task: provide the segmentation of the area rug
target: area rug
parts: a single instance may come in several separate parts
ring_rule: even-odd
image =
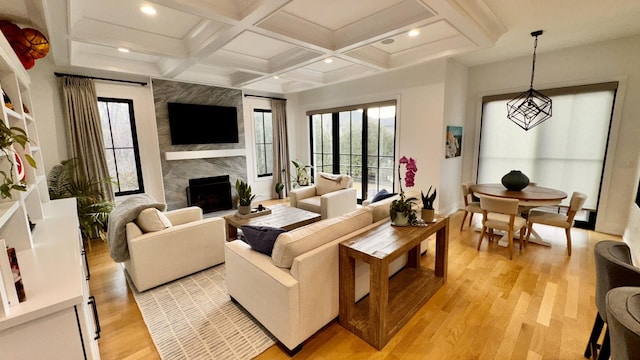
[[[140,293],[129,283],[137,303],[151,336],[162,359],[250,359],[260,354],[275,343],[275,338],[243,309],[231,301],[226,289],[225,272],[225,265],[221,264],[175,281]]]

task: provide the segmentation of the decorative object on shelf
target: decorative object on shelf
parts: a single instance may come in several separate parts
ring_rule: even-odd
[[[463,127],[459,126],[447,126],[446,139],[446,145],[445,158],[450,158],[457,157],[461,156],[461,152],[462,138]]]
[[[0,20],[0,30],[7,39],[10,45],[26,70],[30,70],[35,64],[35,60],[45,57],[48,53],[50,47],[47,38],[39,30],[31,28],[24,28],[22,29],[16,25],[6,20]]]
[[[529,90],[525,91],[514,98],[507,103],[507,107],[508,113],[506,117],[526,131],[538,125],[552,116],[552,100],[541,92],[533,89],[533,83],[535,70],[536,52],[538,37],[543,33],[542,29],[531,33],[531,36],[535,37],[530,86]]]
[[[18,127],[7,127],[4,121],[0,121],[0,150],[5,156],[0,161],[9,160],[10,168],[8,172],[0,171],[0,198],[12,198],[11,190],[26,191],[27,187],[26,183],[21,180],[16,180],[14,177],[14,169],[15,163],[11,154],[15,154],[13,147],[13,143],[18,143],[23,149],[30,140],[24,130]],[[25,153],[24,156],[31,167],[36,168],[36,162],[29,154]]]
[[[421,211],[421,217],[424,222],[429,223],[433,221],[435,215],[435,211],[433,207],[434,202],[437,195],[437,192],[435,188],[433,189],[433,193],[431,193],[432,186],[430,186],[428,190],[426,196],[421,190],[421,196],[423,204],[423,207]]]
[[[415,174],[418,169],[415,159],[402,156],[398,165],[398,175],[400,191],[399,199],[393,200],[390,205],[390,216],[392,225],[399,226],[406,226],[416,221],[416,213],[413,206],[418,199],[414,197],[406,198],[402,185],[401,169],[401,165],[405,164],[406,169],[405,176],[405,184],[407,188],[411,187],[415,185]]]
[[[8,109],[14,110],[14,106],[12,104],[11,100],[4,90],[2,90],[3,97],[3,101],[5,105]]]
[[[91,177],[87,177],[79,173],[76,169],[81,167],[80,161],[74,158],[72,158],[54,166],[49,173],[47,180],[51,200],[65,198],[76,197],[77,201],[77,211],[83,238],[87,240],[90,239],[103,238],[103,233],[106,232],[110,213],[113,209],[113,202],[107,201],[99,186],[104,181],[110,181],[110,179],[96,180]]]
[[[31,221],[29,216],[27,215],[30,231],[34,231],[32,230],[36,227],[36,223],[34,223]]]
[[[11,247],[7,249],[7,254],[9,258],[9,262],[10,264],[13,277],[13,280],[19,302],[23,302],[26,301],[26,295],[23,283],[16,253],[15,248]]]
[[[20,155],[16,153],[14,153],[17,176],[20,182],[24,182],[26,177],[25,169],[24,168]]]
[[[311,178],[308,170],[313,166],[309,165],[303,165],[302,163],[292,160],[292,162],[296,169],[296,175],[293,179],[294,184],[296,187],[303,186],[307,186],[311,184]]]
[[[243,181],[237,178],[235,186],[238,194],[239,207],[238,205],[238,213],[242,215],[246,215],[251,213],[251,203],[253,199],[254,199],[256,195],[252,194],[252,190],[250,185]]]
[[[519,191],[523,189],[529,185],[529,178],[519,170],[513,170],[508,173],[502,177],[501,181],[503,185],[507,190],[514,191]]]

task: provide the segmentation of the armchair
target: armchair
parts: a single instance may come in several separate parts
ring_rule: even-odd
[[[351,212],[357,208],[357,190],[352,187],[353,183],[352,178],[348,175],[338,175],[319,172],[314,185],[293,189],[290,193],[290,206],[321,214],[321,219],[333,218]]]
[[[226,238],[226,228],[224,219],[219,217],[203,219],[202,209],[194,206],[160,213],[155,209],[148,209],[157,213],[152,215],[156,224],[160,224],[159,230],[144,232],[145,224],[141,223],[142,211],[137,219],[126,224],[126,239],[130,258],[125,263],[125,268],[138,291],[143,291],[224,262],[224,245]]]

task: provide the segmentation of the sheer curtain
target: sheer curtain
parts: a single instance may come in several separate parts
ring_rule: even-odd
[[[557,95],[553,95],[553,91],[543,91],[553,99],[553,115],[550,119],[528,131],[524,131],[506,118],[506,103],[509,99],[492,99],[484,101],[483,108],[477,183],[500,183],[501,177],[512,170],[520,170],[540,186],[559,189],[570,195],[562,204],[567,206],[572,192],[579,191],[588,194],[584,209],[596,210],[597,206],[615,95],[615,90],[610,83],[600,86],[580,87],[565,89]]]
[[[106,200],[114,201],[114,193],[110,181],[102,181],[110,178],[106,160],[104,143],[95,87],[92,79],[78,77],[64,76],[62,80],[62,88],[64,105],[66,113],[66,125],[67,147],[69,157],[78,159],[81,166],[76,167],[80,175],[97,182]]]
[[[290,161],[289,154],[287,130],[286,111],[286,100],[275,99],[271,99],[273,146],[273,174],[274,186],[272,186],[272,193],[274,198],[278,198],[278,195],[275,191],[275,183],[279,182],[284,184],[284,193],[288,193],[291,188],[289,172],[289,165]]]

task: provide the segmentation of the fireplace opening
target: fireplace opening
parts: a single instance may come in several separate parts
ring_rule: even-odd
[[[228,175],[203,178],[189,179],[189,185],[186,190],[188,206],[198,206],[203,209],[203,213],[207,213],[220,210],[227,210],[232,208],[231,187]]]

